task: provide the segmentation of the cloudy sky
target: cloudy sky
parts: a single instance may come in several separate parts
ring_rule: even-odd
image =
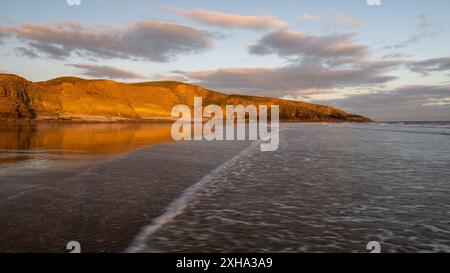
[[[41,0],[0,1],[0,73],[15,73],[35,82],[68,75],[90,78],[107,78],[127,82],[155,80],[176,80],[193,83],[224,92],[268,96],[333,105],[354,113],[366,115],[377,120],[450,120],[450,47],[449,18],[450,0],[425,1],[417,0],[260,0],[222,1],[214,0]]]

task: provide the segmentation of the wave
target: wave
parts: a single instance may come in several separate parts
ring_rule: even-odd
[[[421,134],[444,135],[450,135],[450,122],[387,122],[377,123],[363,125],[359,124],[351,124],[347,125],[351,128],[367,130],[371,130],[392,132],[405,133]]]
[[[146,243],[150,238],[151,236],[165,225],[170,222],[183,212],[186,208],[193,200],[198,192],[214,178],[219,173],[235,163],[238,159],[256,149],[259,149],[260,141],[255,141],[248,147],[225,163],[213,170],[192,186],[186,189],[180,197],[175,200],[165,209],[165,213],[153,220],[151,224],[143,228],[141,232],[136,236],[132,243],[125,252],[132,253],[148,251],[148,247]]]

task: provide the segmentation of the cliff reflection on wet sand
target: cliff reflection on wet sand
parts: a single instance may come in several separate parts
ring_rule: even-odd
[[[75,124],[53,123],[5,123],[0,123],[0,164],[7,163],[16,163],[36,159],[45,155],[51,159],[53,154],[58,159],[72,159],[76,155],[86,155],[109,156],[133,150],[143,146],[171,141],[171,125],[167,123],[132,123],[122,124],[118,123],[110,124]]]

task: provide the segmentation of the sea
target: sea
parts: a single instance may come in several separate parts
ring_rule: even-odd
[[[151,252],[371,252],[370,242],[377,244],[380,252],[450,252],[450,122],[391,122],[387,123],[353,124],[283,124],[280,133],[280,148],[275,152],[261,152],[258,145],[253,145],[204,180],[201,188],[186,195],[192,195],[187,204],[181,199],[166,211],[166,215],[147,227],[148,233],[138,237],[137,247],[130,250]]]
[[[370,252],[368,242],[377,242],[382,252],[450,252],[450,122],[377,122],[373,123],[345,123],[281,124],[279,150],[272,152],[261,152],[258,141],[252,144],[189,188],[165,210],[164,214],[145,225],[127,251],[146,252]],[[43,130],[3,126],[0,130],[0,179],[25,172],[29,177],[47,167],[68,162],[76,165],[88,160],[102,158],[111,151],[119,153],[154,143],[168,141],[169,129],[144,125],[107,125],[90,124],[67,127],[47,127]],[[146,134],[148,128],[159,133]],[[82,136],[91,136],[91,141]]]

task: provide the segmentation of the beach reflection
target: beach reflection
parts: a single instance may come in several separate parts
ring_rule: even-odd
[[[101,157],[113,155],[133,150],[143,146],[172,141],[170,123],[156,123],[150,124],[146,123],[108,124],[74,124],[52,123],[10,123],[4,122],[0,124],[0,165],[7,164],[18,163],[35,159],[42,159],[43,157],[47,160],[75,159],[80,156],[99,156]]]

